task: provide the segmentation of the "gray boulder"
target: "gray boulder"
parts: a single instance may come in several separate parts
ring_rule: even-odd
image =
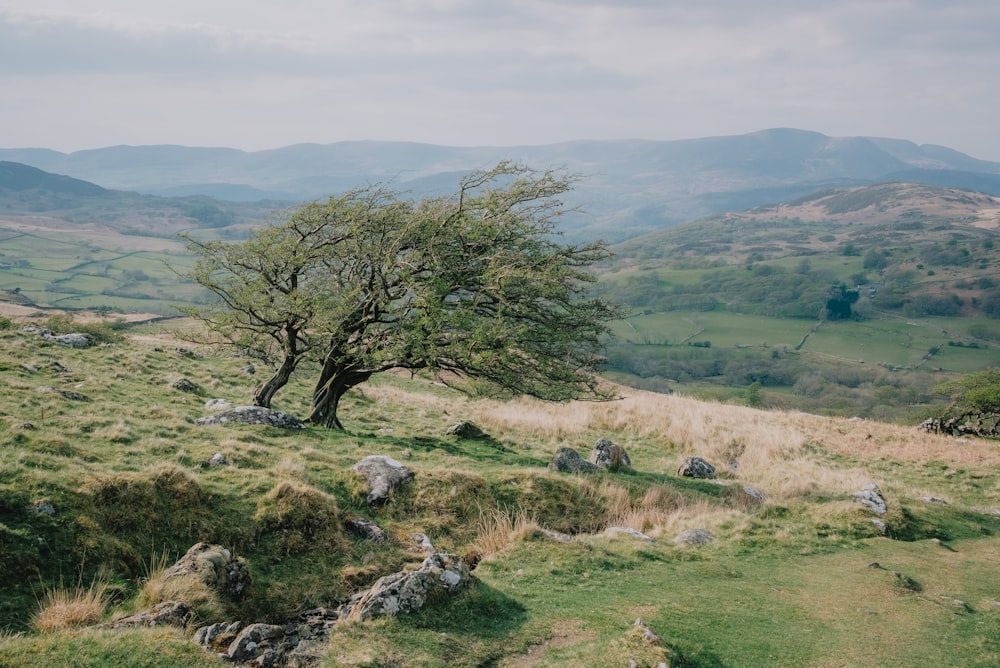
[[[597,441],[589,459],[600,468],[612,471],[626,470],[631,468],[631,460],[623,447],[605,438],[600,438]]]
[[[163,578],[191,576],[196,577],[210,587],[234,601],[241,600],[251,582],[249,567],[243,559],[232,555],[230,551],[222,546],[205,543],[198,543],[193,546],[174,564],[164,572]]]
[[[716,470],[715,467],[703,458],[696,456],[684,458],[677,471],[677,474],[684,477],[689,477],[699,479],[714,479]]]
[[[563,472],[595,472],[600,470],[599,466],[583,459],[577,451],[571,448],[565,447],[558,450],[551,461],[548,465],[548,469]]]
[[[351,469],[364,477],[369,485],[370,492],[367,497],[368,506],[376,506],[384,504],[388,499],[392,490],[413,480],[414,474],[404,465],[391,457],[380,455],[372,455],[364,458],[355,464]]]
[[[208,466],[211,468],[215,468],[225,466],[229,463],[221,452],[215,452],[208,462]]]
[[[887,505],[877,486],[873,484],[868,484],[861,490],[855,492],[852,498],[856,502],[877,514],[882,515],[887,512]]]
[[[72,333],[61,335],[53,335],[47,330],[42,330],[41,337],[46,340],[55,342],[67,346],[77,348],[85,348],[93,345],[93,340],[89,335],[82,333]]]
[[[714,536],[706,530],[702,529],[689,529],[679,533],[674,539],[674,543],[681,544],[688,544],[697,545],[710,543],[715,540]]]
[[[284,645],[285,635],[285,626],[257,623],[248,626],[239,632],[226,651],[224,656],[232,663],[246,663],[253,661],[255,665],[264,666],[274,666],[287,649]]]
[[[363,620],[379,616],[413,612],[420,609],[430,597],[440,593],[454,593],[469,584],[471,577],[468,565],[459,557],[443,553],[437,553],[426,558],[417,570],[400,572],[380,578],[371,588],[354,596],[339,609],[340,619]]]
[[[301,420],[281,411],[255,406],[239,406],[215,414],[199,418],[196,422],[201,425],[221,425],[229,423],[264,425],[289,429],[302,429],[306,426]]]
[[[113,621],[104,626],[108,628],[118,629],[144,627],[171,626],[182,628],[188,623],[191,610],[188,604],[176,601],[165,601],[148,610],[142,611],[134,615]]]
[[[649,536],[632,528],[626,527],[613,526],[604,530],[604,536],[613,537],[624,535],[630,536],[647,542],[653,542],[653,539]]]

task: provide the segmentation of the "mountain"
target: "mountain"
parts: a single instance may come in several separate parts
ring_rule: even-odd
[[[20,163],[0,161],[0,192],[7,193],[46,193],[52,195],[61,195],[81,197],[98,197],[108,195],[109,191],[92,183],[66,176],[54,174]]]
[[[109,187],[159,195],[200,194],[233,201],[268,199],[300,201],[321,198],[360,185],[386,182],[417,197],[451,192],[461,174],[505,160],[521,161],[538,168],[564,168],[583,177],[566,202],[584,212],[566,218],[566,231],[575,237],[602,237],[615,242],[712,214],[793,199],[822,188],[860,185],[888,180],[905,180],[943,186],[971,187],[1000,195],[1000,163],[979,160],[945,147],[915,144],[906,140],[863,137],[831,137],[815,132],[792,129],[772,129],[748,134],[672,141],[578,141],[539,146],[491,147],[451,147],[402,142],[354,141],[323,145],[304,144],[253,152],[224,148],[165,146],[117,146],[66,154],[42,149],[0,149],[0,159],[19,161],[48,171],[68,174]]]

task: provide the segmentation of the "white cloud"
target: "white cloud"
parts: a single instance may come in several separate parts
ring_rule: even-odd
[[[800,127],[837,135],[880,135],[948,145],[980,157],[1000,159],[1000,138],[992,131],[998,100],[993,71],[1000,58],[1000,2],[973,0],[940,3],[929,0],[762,0],[753,4],[738,0],[516,0],[504,3],[475,0],[399,0],[391,2],[288,0],[281,2],[136,2],[132,0],[0,0],[0,82],[9,100],[0,122],[0,145],[74,149],[122,143],[222,144],[252,149],[305,141],[327,142],[348,139],[404,139],[450,144],[546,143],[571,139],[636,137],[660,139],[739,133],[774,126]]]

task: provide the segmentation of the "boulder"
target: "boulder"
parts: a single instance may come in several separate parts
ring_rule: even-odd
[[[623,535],[629,536],[648,542],[653,542],[653,539],[649,536],[641,532],[631,528],[625,527],[614,526],[605,529],[604,534],[605,536],[612,537]]]
[[[388,536],[384,530],[372,521],[360,517],[345,520],[345,527],[353,533],[371,541],[379,543],[388,541]]]
[[[205,409],[207,410],[219,412],[228,410],[234,408],[234,405],[228,400],[221,398],[214,398],[206,401],[204,405]]]
[[[590,457],[590,461],[599,467],[606,470],[613,471],[626,470],[631,468],[631,460],[623,447],[605,438],[599,438],[596,443]]]
[[[260,666],[274,666],[288,648],[284,646],[285,634],[285,626],[260,623],[248,625],[239,633],[226,650],[225,657],[233,663],[246,663],[251,661]]]
[[[221,452],[215,452],[208,462],[208,466],[211,468],[225,466],[229,463]]]
[[[171,384],[171,388],[184,392],[193,393],[197,393],[199,390],[198,386],[187,378],[180,378]]]
[[[557,451],[548,466],[550,470],[565,472],[595,472],[600,470],[597,465],[582,458],[577,451],[571,448],[565,447]]]
[[[482,439],[489,438],[489,435],[472,422],[461,420],[450,426],[446,431],[446,435],[454,435],[466,439]]]
[[[706,544],[714,541],[714,536],[706,530],[702,529],[689,529],[681,532],[674,538],[674,543],[681,544],[690,544],[695,545]]]
[[[442,593],[455,593],[472,581],[468,565],[459,557],[443,553],[438,553],[426,558],[416,571],[404,571],[382,577],[368,590],[358,593],[339,609],[340,619],[363,620],[379,616],[413,612],[423,607],[429,597]]]
[[[187,576],[195,576],[207,585],[232,600],[237,601],[242,599],[251,580],[248,564],[241,558],[232,556],[231,552],[222,546],[205,543],[196,543],[177,562],[164,572],[163,577],[167,578]]]
[[[753,500],[758,503],[762,503],[766,501],[766,495],[759,490],[751,486],[745,485],[742,486],[742,490],[745,495],[749,497]]]
[[[677,470],[677,474],[684,477],[688,477],[700,479],[711,479],[715,478],[715,467],[703,458],[696,456],[684,458]]]
[[[184,628],[189,620],[190,606],[186,603],[175,601],[164,601],[150,609],[138,613],[134,615],[113,621],[107,624],[107,628],[119,629],[140,627],[173,626]]]
[[[855,502],[860,504],[878,515],[884,515],[887,511],[887,505],[877,486],[873,484],[868,484],[861,490],[855,492],[852,498]]]
[[[230,423],[265,425],[281,428],[292,429],[302,429],[306,426],[301,420],[281,411],[255,406],[241,406],[228,409],[221,412],[199,418],[196,422],[201,425],[220,425]]]
[[[364,477],[369,485],[370,492],[367,498],[368,506],[376,506],[384,504],[388,499],[392,490],[413,480],[414,474],[404,465],[391,457],[380,455],[372,455],[364,458],[355,464],[351,469]]]
[[[42,330],[41,337],[46,340],[55,342],[67,346],[77,348],[85,348],[93,345],[93,340],[89,335],[82,333],[72,333],[61,335],[53,335],[47,330]]]

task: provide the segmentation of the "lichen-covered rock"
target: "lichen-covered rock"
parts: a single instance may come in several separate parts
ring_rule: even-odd
[[[426,558],[419,569],[412,571],[404,571],[380,578],[371,588],[354,596],[339,610],[341,619],[363,620],[379,616],[413,612],[423,607],[428,598],[438,593],[454,593],[468,584],[471,578],[468,565],[458,556],[442,553],[438,553]]]
[[[711,533],[703,529],[690,529],[680,532],[674,539],[674,543],[683,544],[688,544],[697,545],[711,543],[715,538]]]
[[[184,392],[193,393],[197,393],[199,390],[198,386],[187,378],[180,378],[171,384],[171,388]]]
[[[595,472],[600,470],[596,464],[583,459],[577,451],[571,448],[565,447],[560,449],[556,452],[548,466],[550,470],[565,472]]]
[[[215,452],[208,462],[208,466],[211,468],[215,468],[225,466],[229,463],[221,452]]]
[[[40,334],[43,339],[55,342],[67,346],[77,348],[85,348],[93,345],[93,340],[89,335],[82,333],[70,333],[62,335],[52,335],[49,330],[42,330]]]
[[[878,515],[884,515],[887,511],[887,505],[877,486],[873,484],[869,484],[854,494],[852,499]]]
[[[677,470],[677,474],[681,476],[699,479],[714,479],[716,470],[715,467],[703,458],[696,456],[684,458]]]
[[[230,423],[265,425],[281,428],[292,429],[302,429],[306,426],[301,420],[281,411],[255,406],[241,406],[228,409],[218,413],[200,418],[196,422],[201,425],[220,425]]]
[[[378,506],[383,504],[387,501],[392,490],[413,480],[414,476],[413,472],[400,462],[390,457],[382,455],[369,455],[353,465],[352,470],[363,476],[368,483],[370,492],[367,497],[367,503],[371,506]]]
[[[227,659],[235,663],[245,663],[252,660],[259,666],[274,666],[286,649],[281,645],[285,638],[285,626],[258,623],[249,625],[241,631],[232,642],[225,653]]]
[[[234,557],[229,550],[220,545],[198,543],[193,546],[174,564],[162,574],[164,578],[195,576],[207,585],[232,600],[237,601],[241,600],[251,582],[251,577],[248,565],[242,558]]]
[[[651,537],[637,530],[627,527],[614,526],[605,529],[604,534],[605,536],[612,537],[623,535],[629,536],[648,542],[654,541]]]
[[[600,437],[597,441],[591,454],[590,461],[599,467],[611,471],[627,470],[631,468],[631,461],[624,447],[614,443],[608,439]]]
[[[175,601],[165,601],[149,609],[131,616],[113,621],[107,624],[108,628],[118,629],[139,627],[174,626],[182,628],[187,624],[191,610],[187,603]]]

